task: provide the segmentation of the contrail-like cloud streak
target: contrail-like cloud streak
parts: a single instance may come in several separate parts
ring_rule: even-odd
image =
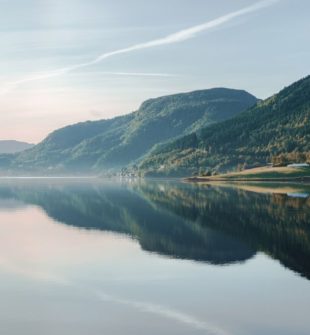
[[[136,51],[167,45],[178,43],[194,38],[199,34],[218,27],[234,19],[271,6],[280,1],[281,0],[264,0],[244,8],[227,14],[202,24],[191,27],[166,36],[162,38],[157,39],[146,42],[133,45],[129,47],[116,50],[110,52],[104,53],[92,60],[85,62],[62,68],[49,72],[31,76],[14,82],[8,83],[0,92],[0,94],[4,94],[22,84],[35,81],[63,75],[76,70],[94,65],[114,56],[129,53]]]

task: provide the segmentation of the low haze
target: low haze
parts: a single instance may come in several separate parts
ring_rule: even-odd
[[[306,75],[309,71],[310,40],[309,1],[272,0],[268,1],[228,0],[213,1],[209,0],[176,0],[149,2],[138,0],[131,0],[124,5],[124,1],[88,0],[30,0],[26,2],[0,0],[0,21],[1,39],[0,54],[1,70],[0,100],[1,108],[0,121],[3,126],[1,138],[38,142],[55,129],[75,122],[100,119],[128,113],[138,108],[142,101],[149,98],[178,92],[219,86],[245,89],[260,98],[268,97],[290,83]]]

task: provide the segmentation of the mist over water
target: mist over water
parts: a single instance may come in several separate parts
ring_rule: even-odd
[[[284,190],[275,185],[273,193],[257,186],[243,187],[198,186],[175,182],[159,181],[110,182],[99,180],[45,180],[0,180],[0,285],[1,295],[0,332],[7,335],[60,334],[187,334],[280,334],[309,334],[310,324],[307,314],[310,306],[310,201],[308,189]]]

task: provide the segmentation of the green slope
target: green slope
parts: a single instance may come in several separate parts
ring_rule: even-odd
[[[81,123],[60,129],[52,133],[42,142],[33,148],[16,156],[0,157],[0,162],[6,163],[1,167],[8,168],[13,171],[55,173],[67,171],[74,172],[93,172],[101,171],[111,168],[120,168],[138,160],[152,149],[154,145],[185,135],[210,124],[228,119],[254,105],[258,101],[255,97],[245,91],[220,88],[161,97],[144,102],[136,112],[109,120]]]
[[[200,168],[222,171],[232,170],[240,164],[249,167],[264,165],[271,160],[271,156],[295,151],[300,152],[310,152],[310,75],[286,88],[268,99],[260,102],[248,110],[230,119],[192,133],[173,142],[155,149],[149,156],[145,158],[140,167],[146,175],[187,175],[197,172]]]

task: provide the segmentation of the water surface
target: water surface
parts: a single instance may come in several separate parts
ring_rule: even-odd
[[[128,182],[24,181],[0,181],[0,333],[8,335],[30,335],[167,334],[297,335],[310,333],[310,199],[306,190],[283,190],[276,186],[273,192],[262,193],[262,188],[195,185],[172,182]]]

